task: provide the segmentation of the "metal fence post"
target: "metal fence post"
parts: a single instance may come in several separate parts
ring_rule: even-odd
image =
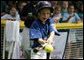
[[[4,28],[4,37],[3,41],[4,39],[3,44],[3,59],[5,59],[5,26]]]

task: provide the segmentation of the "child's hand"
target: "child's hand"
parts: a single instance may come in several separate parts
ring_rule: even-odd
[[[15,19],[11,17],[6,18],[9,20],[15,21],[17,19]]]
[[[8,17],[8,20],[13,20],[13,18],[12,17]]]
[[[47,42],[49,43],[47,44],[52,44],[53,43],[53,39],[52,38],[48,38]]]
[[[40,38],[39,37],[38,41],[41,45],[42,44],[48,43],[48,42]]]
[[[49,42],[44,40],[44,44],[47,43]]]

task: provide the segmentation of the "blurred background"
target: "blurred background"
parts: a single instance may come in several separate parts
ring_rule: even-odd
[[[5,19],[12,19],[16,19],[20,21],[23,21],[25,26],[29,28],[30,28],[30,26],[35,19],[37,19],[37,12],[36,14],[37,10],[37,3],[40,1],[1,1],[1,21]],[[51,18],[54,18],[55,17],[59,19],[53,21],[56,23],[70,23],[74,21],[68,22],[69,21],[65,21],[65,16],[67,20],[68,19],[67,16],[68,15],[70,15],[67,13],[71,13],[71,12],[76,14],[74,20],[75,18],[75,22],[83,23],[83,1],[49,1],[51,4],[53,8],[53,11],[51,13]],[[70,43],[67,42],[67,43],[64,56],[63,58],[66,59],[72,59],[79,58],[83,58],[83,28],[77,27],[78,28],[73,28],[72,30],[72,27],[74,26],[70,25],[68,27],[66,26],[65,25],[65,29],[70,29],[68,39]],[[1,54],[1,58],[3,58],[3,57],[7,59],[8,55],[8,52],[7,51],[3,52],[4,48],[4,31],[5,31],[3,26],[2,28],[3,23],[1,26],[1,52],[2,50]],[[11,15],[14,15],[14,18],[12,17],[13,18],[8,18],[11,17]],[[20,29],[20,34],[23,30],[24,29]],[[72,40],[76,40],[76,42],[72,42]],[[73,37],[75,33],[75,37],[77,38],[73,38]],[[67,28],[70,26],[71,26],[71,28]],[[2,54],[7,53],[4,55]],[[72,17],[74,16],[69,16]]]

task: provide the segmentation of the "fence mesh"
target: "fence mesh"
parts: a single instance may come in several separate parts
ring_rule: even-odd
[[[72,29],[72,31],[69,31],[69,34],[68,39],[71,43],[70,42],[71,46],[71,50],[68,44],[68,43],[67,41],[66,51],[65,49],[65,54],[64,58],[67,59],[68,57],[68,53],[70,55],[70,59],[83,58],[83,29],[79,28],[75,29]],[[70,36],[70,32],[71,34],[73,36]],[[75,39],[72,38],[75,37]],[[75,41],[70,41],[73,40]]]

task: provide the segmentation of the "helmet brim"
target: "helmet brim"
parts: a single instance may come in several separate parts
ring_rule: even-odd
[[[44,9],[47,8],[49,8],[51,13],[52,11],[53,13],[53,8],[52,7],[44,6],[46,7],[42,7],[38,9],[38,13],[39,12]]]

